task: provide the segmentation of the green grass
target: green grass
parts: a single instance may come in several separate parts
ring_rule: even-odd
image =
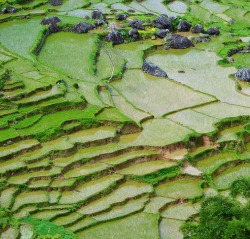
[[[32,55],[30,53],[32,47],[39,33],[43,28],[40,24],[41,19],[35,19],[31,20],[22,20],[4,23],[5,24],[1,24],[0,33],[0,41],[7,49],[20,55],[27,58],[32,59]]]
[[[143,111],[151,114],[157,117],[182,109],[214,101],[213,97],[194,91],[187,87],[164,78],[155,77],[145,73],[139,70],[129,70],[124,73],[123,81],[118,81],[113,83],[114,88],[118,90],[122,96],[135,107]],[[188,98],[183,97],[183,95],[189,95]]]
[[[93,227],[82,232],[77,233],[77,236],[81,238],[95,239],[96,238],[111,239],[120,238],[129,239],[136,238],[151,239],[155,239],[159,238],[158,229],[158,215],[155,215],[143,213],[139,213],[129,217],[111,222],[109,222]]]
[[[106,121],[104,120],[110,121],[127,122],[131,121],[131,119],[127,117],[118,110],[119,109],[113,108],[105,108],[98,114],[97,114],[96,118],[97,120]]]
[[[95,35],[83,34],[79,34],[67,32],[61,32],[52,35],[48,37],[43,48],[38,57],[39,61],[43,62],[54,68],[59,70],[65,73],[74,78],[83,80],[87,81],[91,81],[95,78],[94,75],[94,71],[96,48],[96,44],[99,38]],[[80,48],[77,46],[82,46]]]
[[[15,129],[9,128],[10,129],[0,130],[0,143],[5,141],[10,140],[19,136],[19,135]]]

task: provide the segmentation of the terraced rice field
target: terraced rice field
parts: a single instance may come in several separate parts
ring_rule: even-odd
[[[202,201],[209,193],[224,194],[234,180],[243,177],[249,177],[250,141],[250,84],[237,81],[234,75],[239,68],[250,67],[248,46],[250,41],[249,18],[250,6],[248,1],[229,0],[173,1],[154,0],[134,1],[114,0],[110,1],[82,0],[65,0],[61,6],[52,6],[45,0],[31,1],[21,4],[12,1],[1,1],[0,26],[0,210],[9,210],[9,216],[21,223],[16,227],[11,223],[0,229],[0,239],[32,238],[49,234],[64,239],[110,239],[114,238],[135,239],[183,239],[180,228],[186,220],[197,215]],[[203,34],[189,32],[179,32],[193,41],[194,47],[186,49],[169,49],[165,40],[156,36],[157,28],[151,23],[161,13],[173,18],[174,28],[170,30],[176,34],[179,20],[184,19],[194,25],[199,23],[207,27],[220,27],[220,36],[210,36],[210,41],[196,42],[197,38],[205,39]],[[141,70],[145,60],[154,63],[167,73],[167,77],[153,76]],[[138,30],[139,39],[132,39],[129,35],[130,28],[128,20],[141,19],[145,30]],[[124,39],[123,44],[113,44],[104,39],[114,25]],[[72,31],[75,24],[82,21],[94,24],[94,28],[81,35]],[[61,21],[54,32],[50,25],[40,25],[43,18],[57,16]],[[94,9],[98,9],[106,15],[107,22],[91,18]],[[18,10],[13,13],[2,13],[12,5]],[[116,20],[117,13],[128,15],[126,20]],[[230,55],[231,50],[237,50],[236,54]]]

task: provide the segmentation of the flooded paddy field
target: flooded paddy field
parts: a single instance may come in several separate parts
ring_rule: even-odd
[[[212,195],[223,195],[244,206],[249,200],[249,194],[244,193],[233,198],[230,191],[235,180],[249,179],[250,135],[250,6],[249,0],[199,0],[181,1],[147,0],[137,1],[115,0],[37,0],[10,0],[0,2],[0,218],[0,239],[42,239],[46,238],[65,239],[110,239],[114,238],[135,239],[184,239],[182,227],[186,222],[198,220],[204,200]]]

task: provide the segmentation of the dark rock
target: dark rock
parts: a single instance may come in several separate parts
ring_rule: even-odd
[[[143,71],[151,75],[159,77],[168,77],[166,72],[164,71],[156,65],[154,63],[150,62],[149,62],[145,60],[143,65],[142,68]]]
[[[178,73],[185,73],[185,71],[183,70],[178,70]]]
[[[52,33],[59,32],[61,30],[59,26],[56,24],[62,21],[56,16],[54,16],[49,18],[48,17],[43,19],[41,22],[41,25],[48,25],[49,27],[49,32]]]
[[[180,32],[186,32],[190,30],[191,26],[192,25],[188,22],[181,19],[178,25],[177,30]]]
[[[132,13],[134,13],[136,11],[132,9],[128,9],[127,12]]]
[[[171,48],[176,49],[184,49],[194,46],[194,44],[186,37],[176,34],[173,34],[165,40],[169,41],[168,42]]]
[[[49,0],[49,4],[53,6],[57,6],[62,5],[62,0]]]
[[[128,23],[130,27],[140,30],[144,30],[146,28],[143,26],[143,22],[140,20],[134,19],[136,20],[130,20]]]
[[[156,35],[161,38],[163,38],[168,34],[171,32],[167,29],[160,29],[156,31]]]
[[[195,39],[195,43],[201,43],[202,41],[202,39],[198,37],[196,38]]]
[[[96,20],[95,20],[94,24],[97,26],[101,26],[105,24],[106,22],[106,21],[98,19]]]
[[[93,29],[93,25],[90,24],[85,22],[80,22],[78,23],[74,26],[72,31],[76,33],[87,33],[88,31]]]
[[[10,13],[14,13],[18,10],[14,7],[6,7],[2,9],[1,13],[6,14]]]
[[[171,30],[173,28],[172,21],[169,19],[168,19],[166,15],[161,15],[159,16],[155,19],[153,20],[152,25],[157,28],[162,29],[167,29]]]
[[[110,12],[112,13],[117,12],[119,11],[115,9],[111,9]]]
[[[243,68],[239,70],[238,70],[236,74],[236,78],[239,80],[243,81],[250,82],[250,68]]]
[[[205,38],[201,40],[204,42],[208,42],[212,41],[208,38]]]
[[[156,14],[149,12],[147,12],[146,15],[149,16],[154,16]]]
[[[109,41],[116,45],[118,44],[122,44],[124,41],[123,37],[122,36],[119,32],[120,31],[114,30],[110,32],[109,32],[107,36],[105,37],[106,41]]]
[[[126,14],[120,14],[116,15],[116,20],[124,20],[129,16]]]
[[[97,9],[93,11],[91,15],[91,16],[93,19],[97,19],[106,20],[106,19],[105,15],[99,10]]]
[[[83,17],[85,18],[83,19],[89,20],[91,18],[87,15]]]
[[[56,16],[55,16],[48,18],[49,17],[44,18],[41,22],[42,25],[51,25],[56,24],[62,21]]]
[[[129,36],[135,40],[138,40],[140,37],[138,30],[133,28],[133,30],[132,28],[129,32]]]
[[[202,25],[198,24],[194,26],[191,30],[192,33],[204,33],[204,27]]]
[[[219,35],[220,34],[220,30],[217,28],[209,28],[207,31],[208,34],[211,35]]]
[[[146,21],[147,23],[151,23],[151,19],[149,18],[147,18]]]

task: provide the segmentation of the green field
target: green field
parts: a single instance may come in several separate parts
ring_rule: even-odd
[[[0,2],[0,239],[184,239],[182,225],[190,221],[198,222],[200,208],[203,202],[212,195],[230,196],[231,184],[236,180],[249,177],[250,139],[250,83],[237,80],[235,74],[240,68],[250,68],[249,54],[250,50],[250,4],[248,0],[168,0],[144,0],[140,1],[114,0],[63,0],[62,5],[52,6],[47,0],[9,0]],[[177,29],[181,19],[187,21],[193,26],[201,23],[207,33],[209,27],[219,27],[219,36],[206,35],[189,30],[180,33]],[[185,49],[173,49],[168,42],[170,34],[178,34],[188,38],[195,46]],[[86,33],[75,33],[75,24],[83,22],[93,25]],[[131,31],[131,20],[140,20],[145,30]],[[53,17],[58,17],[61,22],[42,25],[41,20]],[[243,205],[250,199],[242,193],[233,199]],[[165,39],[158,36],[160,28],[171,28]],[[93,9],[99,9],[106,17],[92,18]],[[171,26],[155,24],[159,15]],[[113,41],[123,38],[123,43],[107,42],[107,36],[110,32]],[[149,70],[145,70],[144,60],[156,64]],[[166,77],[154,76],[152,72],[160,73],[159,68],[167,73]],[[127,14],[126,19],[120,21],[118,14]]]

